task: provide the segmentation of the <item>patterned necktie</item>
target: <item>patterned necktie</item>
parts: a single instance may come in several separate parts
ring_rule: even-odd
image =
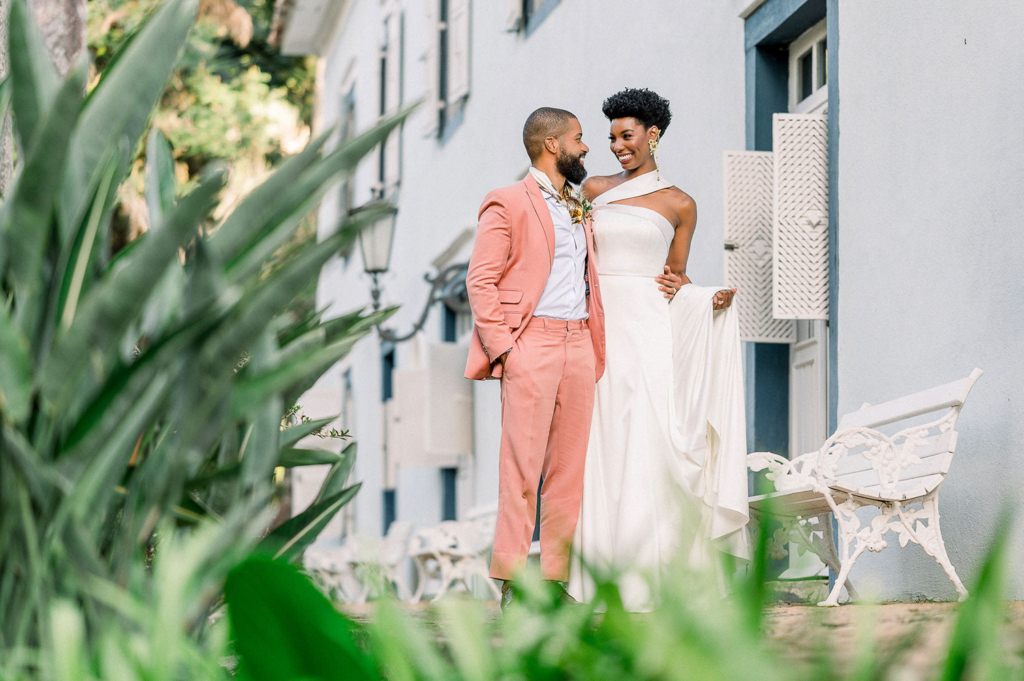
[[[572,189],[571,184],[565,181],[561,195],[557,193],[552,188],[539,184],[542,189],[566,207],[570,215],[572,224],[580,224],[584,222],[585,216],[585,210],[582,202]]]

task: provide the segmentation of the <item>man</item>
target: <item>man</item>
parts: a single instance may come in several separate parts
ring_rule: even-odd
[[[589,150],[583,142],[580,122],[569,111],[544,107],[532,113],[524,126],[523,140],[532,165],[524,181],[490,192],[481,206],[476,239],[466,282],[475,325],[465,376],[471,379],[501,378],[502,432],[499,459],[499,500],[490,576],[503,581],[501,608],[505,609],[516,596],[512,579],[526,561],[534,531],[538,486],[542,478],[540,530],[541,572],[569,600],[561,583],[568,579],[569,551],[580,508],[584,467],[597,381],[603,373],[605,354],[604,324],[591,221],[571,187],[586,178],[584,159]]]

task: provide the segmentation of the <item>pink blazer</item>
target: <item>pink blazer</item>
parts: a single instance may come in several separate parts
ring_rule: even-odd
[[[471,379],[499,378],[501,374],[500,355],[512,348],[514,341],[530,321],[550,275],[555,247],[554,228],[546,202],[536,181],[529,173],[525,179],[511,186],[492,191],[485,198],[480,208],[477,233],[467,275],[467,289],[475,326],[471,342],[465,376]],[[588,249],[588,277],[590,291],[587,302],[588,322],[595,353],[596,381],[603,375],[605,364],[604,316],[596,263],[592,222],[588,219],[584,224]]]

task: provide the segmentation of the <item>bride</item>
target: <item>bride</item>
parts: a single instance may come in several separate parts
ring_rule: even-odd
[[[647,89],[626,89],[605,100],[602,111],[611,122],[610,147],[623,169],[618,174],[586,180],[583,195],[593,203],[596,258],[604,300],[608,360],[605,374],[598,383],[586,464],[580,517],[575,533],[568,591],[576,600],[592,600],[595,588],[587,570],[619,573],[620,592],[626,609],[650,609],[668,563],[679,555],[693,566],[710,566],[717,551],[747,559],[745,528],[748,519],[742,374],[737,323],[731,304],[736,289],[697,287],[685,274],[697,217],[695,200],[660,176],[655,151],[671,120],[668,101]],[[678,293],[662,285],[663,296],[650,287],[650,278],[665,273],[660,282],[683,280]]]

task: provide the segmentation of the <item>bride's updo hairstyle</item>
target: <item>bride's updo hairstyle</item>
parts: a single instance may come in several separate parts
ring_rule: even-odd
[[[605,116],[610,120],[632,117],[644,127],[649,129],[652,125],[658,127],[659,137],[663,136],[671,120],[671,114],[669,101],[655,93],[645,88],[626,88],[607,98],[603,103],[602,110]]]

